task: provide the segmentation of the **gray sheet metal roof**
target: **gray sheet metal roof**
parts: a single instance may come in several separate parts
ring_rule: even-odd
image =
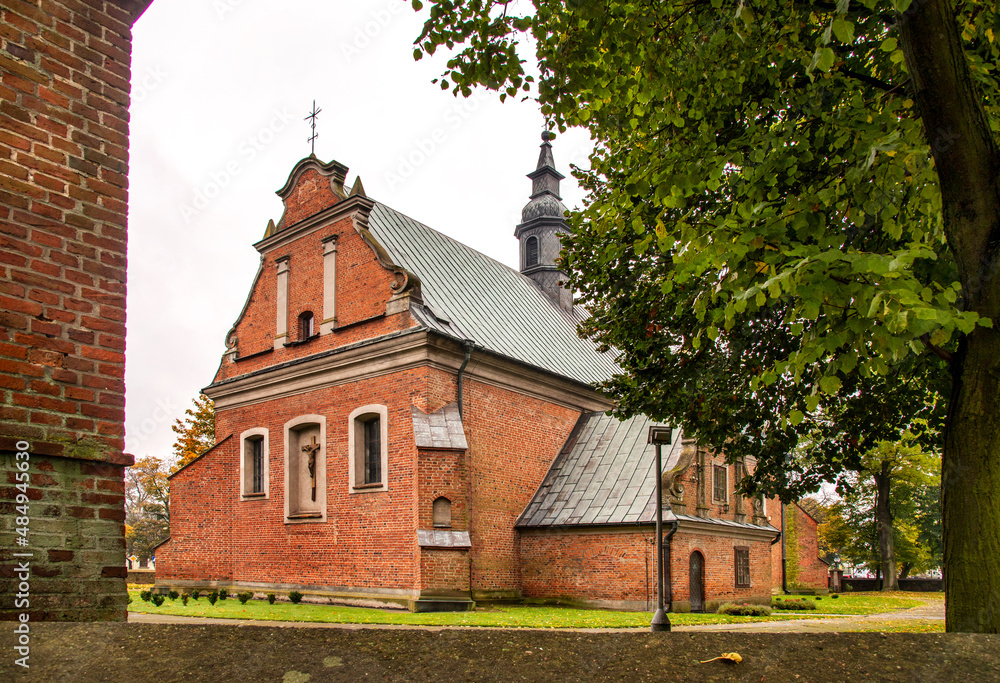
[[[631,524],[655,521],[655,447],[647,444],[648,428],[656,423],[643,416],[622,421],[600,411],[582,414],[539,489],[518,520],[517,527],[530,527],[603,524]],[[663,471],[669,470],[678,462],[682,447],[680,430],[674,430],[672,444],[662,449]]]
[[[456,403],[450,403],[435,412],[426,414],[415,405],[411,407],[415,444],[419,448],[464,450],[468,448],[460,412]]]
[[[587,314],[580,306],[570,316],[552,303],[530,278],[376,201],[369,217],[368,229],[383,246],[395,262],[420,277],[424,307],[414,309],[417,318],[426,328],[461,339],[468,339],[490,351],[586,384],[596,383],[608,378],[618,370],[609,354],[598,353],[594,344],[577,336],[576,326]]]

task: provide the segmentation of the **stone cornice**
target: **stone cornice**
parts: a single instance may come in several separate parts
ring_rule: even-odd
[[[366,223],[368,214],[374,205],[374,201],[366,197],[354,195],[292,225],[282,229],[252,245],[262,254],[288,244],[304,235],[311,233],[352,214],[360,212]]]

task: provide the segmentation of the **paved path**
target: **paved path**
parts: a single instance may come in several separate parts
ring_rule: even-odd
[[[766,632],[811,633],[860,631],[875,631],[886,622],[924,621],[928,623],[939,622],[943,624],[945,616],[943,600],[925,600],[923,605],[905,610],[869,615],[833,615],[802,619],[734,624],[685,625],[673,627],[676,632]],[[477,629],[496,630],[496,627],[399,625],[377,624],[357,624],[224,619],[205,617],[193,617],[129,612],[128,623],[185,624],[214,624],[238,627],[247,626],[258,626],[292,628],[332,628],[352,630],[369,629],[391,629],[437,631],[456,629],[460,630]],[[628,632],[647,632],[649,628],[631,629],[535,629],[545,631],[576,631],[596,633],[603,632],[623,633]]]

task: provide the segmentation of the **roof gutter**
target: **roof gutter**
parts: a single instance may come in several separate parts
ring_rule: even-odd
[[[465,352],[464,360],[458,371],[457,378],[457,400],[460,417],[464,416],[464,403],[463,399],[464,379],[464,372],[471,358],[471,353],[475,346],[474,342],[470,340],[463,340],[462,345]]]

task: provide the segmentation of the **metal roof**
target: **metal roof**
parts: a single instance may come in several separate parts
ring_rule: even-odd
[[[424,307],[414,307],[417,319],[427,328],[452,337],[471,340],[484,349],[586,384],[591,384],[610,378],[618,369],[610,355],[599,353],[593,343],[578,336],[576,327],[587,315],[583,307],[576,307],[570,316],[542,292],[530,278],[376,201],[369,217],[368,230],[382,245],[396,264],[420,277]]]
[[[592,412],[582,414],[562,450],[555,460],[539,489],[519,519],[517,526],[526,527],[604,524],[631,524],[655,521],[655,447],[647,442],[649,427],[658,424],[641,415],[624,421],[601,412]],[[671,445],[663,449],[663,472],[673,468],[680,458],[682,447],[680,430],[675,428]]]

